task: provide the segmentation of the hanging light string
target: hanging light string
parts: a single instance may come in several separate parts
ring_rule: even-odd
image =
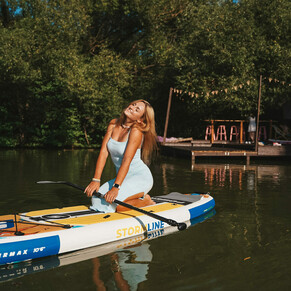
[[[173,92],[177,95],[187,94],[188,95],[192,98],[205,97],[209,98],[212,94],[212,96],[217,95],[222,92],[226,93],[239,90],[246,86],[249,86],[258,80],[255,79],[250,79],[245,82],[238,85],[236,85],[230,88],[215,90],[204,92],[196,93],[198,92],[186,91],[181,89],[173,88]],[[276,78],[266,77],[262,79],[267,80],[268,80],[270,84],[271,82],[285,86],[291,86],[291,84],[285,81],[281,81]]]

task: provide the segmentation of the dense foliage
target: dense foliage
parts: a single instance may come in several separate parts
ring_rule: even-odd
[[[155,106],[158,134],[163,133],[168,97],[170,87],[178,88],[187,93],[173,94],[169,135],[199,137],[199,129],[206,118],[244,118],[256,110],[259,75],[263,75],[262,100],[262,111],[266,116],[271,115],[280,118],[282,107],[290,98],[290,7],[290,1],[280,0],[243,0],[239,1],[215,0],[84,0],[74,1],[58,0],[54,1],[40,0],[2,0],[1,4],[0,27],[0,146],[47,146],[70,147],[99,145],[109,119],[116,117],[128,101],[139,98],[145,98]]]

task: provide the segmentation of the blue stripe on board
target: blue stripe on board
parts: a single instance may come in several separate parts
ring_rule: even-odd
[[[202,205],[194,207],[190,209],[189,210],[190,215],[190,219],[192,219],[201,215],[208,212],[209,211],[214,208],[215,204],[214,198],[208,202]]]
[[[37,258],[47,256],[58,254],[60,247],[60,240],[58,235],[42,238],[27,240],[18,242],[4,243],[0,243],[0,264],[5,264],[9,263],[22,261]]]
[[[190,220],[191,226],[197,224],[206,220],[214,216],[216,213],[215,209],[213,207],[213,209],[197,217]]]

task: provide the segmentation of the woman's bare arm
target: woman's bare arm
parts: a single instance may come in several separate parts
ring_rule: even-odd
[[[110,122],[108,126],[107,131],[104,137],[97,161],[95,171],[94,178],[99,179],[101,179],[101,177],[109,152],[108,154],[107,144],[111,136],[113,128],[114,128],[116,122],[116,118]],[[93,195],[94,191],[98,191],[100,187],[100,182],[96,182],[92,181],[86,188],[84,192],[84,194],[85,192],[89,198]]]

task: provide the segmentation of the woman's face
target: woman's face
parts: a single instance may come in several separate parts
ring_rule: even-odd
[[[141,119],[145,112],[145,104],[142,102],[139,102],[131,104],[125,109],[124,113],[126,116],[128,118],[133,121],[141,120]]]

